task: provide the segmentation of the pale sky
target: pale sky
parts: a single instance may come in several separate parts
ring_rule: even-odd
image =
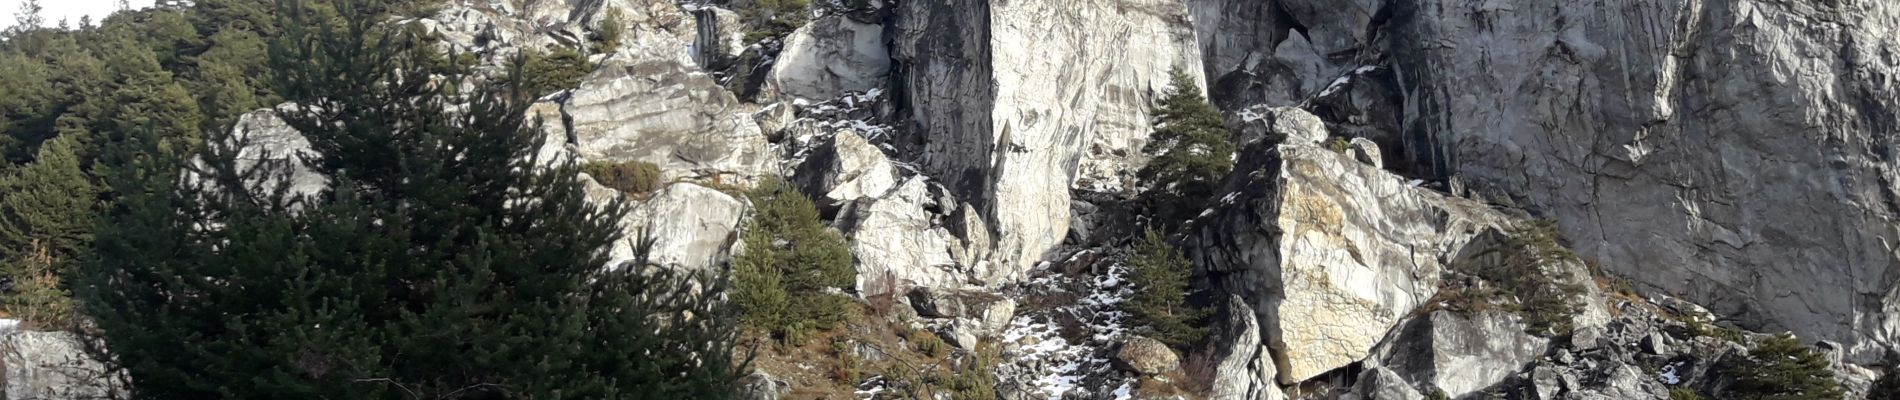
[[[41,16],[48,26],[55,25],[63,18],[76,25],[81,16],[90,15],[95,24],[110,13],[118,10],[118,0],[38,0],[42,9]],[[15,23],[17,13],[28,0],[0,0],[0,29],[6,29]],[[129,0],[128,3],[135,8],[150,7],[156,0]]]

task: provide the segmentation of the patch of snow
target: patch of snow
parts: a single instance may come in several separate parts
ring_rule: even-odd
[[[1039,313],[1027,313],[1016,317],[1002,335],[1004,342],[1015,347],[1005,351],[1013,364],[1029,367],[1037,378],[1031,384],[1031,390],[1048,398],[1061,398],[1072,391],[1085,390],[1078,385],[1091,374],[1109,368],[1107,359],[1099,356],[1100,352],[1124,336],[1128,329],[1124,324],[1129,315],[1117,307],[1133,292],[1125,283],[1126,267],[1115,263],[1103,274],[1083,283],[1088,292],[1074,304]],[[1055,314],[1073,316],[1082,321],[1087,340],[1073,343],[1062,336],[1061,329],[1050,322]],[[1044,276],[1033,279],[1030,285],[1060,292],[1063,284],[1075,282],[1059,276]],[[1070,258],[1080,257],[1085,251]]]
[[[1124,382],[1121,386],[1112,393],[1115,400],[1127,400],[1133,398],[1133,382]]]
[[[1666,365],[1662,369],[1662,371],[1659,375],[1659,380],[1666,384],[1674,386],[1680,384],[1681,380],[1678,374],[1678,366],[1680,363]]]

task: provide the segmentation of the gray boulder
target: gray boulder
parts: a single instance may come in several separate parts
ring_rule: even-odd
[[[859,22],[840,14],[831,14],[816,19],[793,32],[786,39],[783,49],[776,58],[766,82],[765,93],[775,93],[778,98],[791,99],[826,100],[836,98],[852,91],[863,92],[882,87],[887,81],[891,66],[891,57],[886,46],[883,26]]]
[[[1389,369],[1381,367],[1374,367],[1366,370],[1359,375],[1354,384],[1351,392],[1347,396],[1357,400],[1422,400],[1426,398],[1396,373]]]
[[[1167,345],[1153,339],[1137,336],[1124,341],[1119,347],[1112,359],[1115,366],[1122,370],[1142,375],[1157,375],[1172,371],[1179,367],[1179,357]]]
[[[1254,311],[1244,300],[1237,296],[1230,296],[1216,322],[1208,346],[1203,352],[1214,360],[1216,373],[1213,378],[1208,399],[1214,400],[1284,400],[1286,396],[1275,381],[1277,371],[1273,358],[1266,347],[1262,346],[1261,329]]]
[[[829,136],[828,143],[820,145],[806,157],[794,176],[807,193],[814,193],[825,207],[837,207],[847,202],[869,197],[879,197],[896,187],[899,179],[898,171],[884,152],[850,130],[841,130]]]
[[[1525,327],[1517,316],[1500,311],[1482,311],[1467,315],[1441,310],[1409,321],[1381,346],[1373,360],[1379,365],[1390,369],[1402,377],[1423,387],[1434,387],[1455,398],[1485,389],[1506,381],[1543,356],[1550,340],[1525,333]]]
[[[730,194],[693,183],[679,182],[667,186],[643,201],[632,203],[632,210],[621,223],[626,240],[615,243],[609,254],[614,260],[624,260],[631,256],[633,241],[644,231],[655,242],[650,255],[652,261],[664,266],[677,267],[693,270],[709,270],[720,265],[735,242],[740,225],[749,208],[747,204]],[[588,178],[587,182],[597,192],[604,187],[592,186],[592,180]],[[617,192],[609,194],[619,197]],[[595,204],[606,204],[597,200]]]

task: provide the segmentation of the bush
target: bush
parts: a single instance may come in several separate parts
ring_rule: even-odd
[[[811,13],[809,0],[741,0],[737,10],[748,29],[745,39],[749,44],[772,38],[781,38],[807,23]]]
[[[1765,339],[1751,350],[1747,357],[1734,358],[1727,362],[1737,382],[1731,387],[1733,398],[1748,399],[1804,400],[1841,399],[1845,394],[1836,380],[1827,360],[1819,353],[1801,343],[1795,337],[1784,334]]]
[[[537,96],[545,95],[560,91],[577,87],[585,76],[593,71],[595,66],[587,60],[587,56],[572,48],[560,47],[546,53],[534,50],[523,50],[521,57],[522,74],[526,77],[528,90]]]
[[[942,338],[929,331],[921,329],[911,329],[906,331],[905,339],[911,342],[917,351],[934,358],[943,357],[948,351],[950,347]]]
[[[593,33],[590,38],[593,43],[597,53],[603,53],[617,49],[624,31],[622,16],[618,8],[609,9],[607,14]]]
[[[762,182],[748,194],[756,209],[743,234],[744,252],[734,259],[734,301],[744,312],[743,325],[751,331],[776,337],[789,344],[801,344],[812,330],[826,330],[850,318],[854,309],[851,299],[837,292],[849,288],[854,284],[856,272],[851,255],[842,236],[824,226],[812,201],[781,180],[774,178]]]
[[[1206,310],[1187,305],[1186,296],[1192,265],[1157,231],[1150,229],[1136,246],[1135,252],[1127,262],[1130,268],[1129,279],[1135,290],[1127,305],[1135,323],[1145,326],[1152,338],[1181,350],[1198,341],[1207,333],[1208,329],[1197,325],[1209,314]]]
[[[1346,153],[1350,148],[1350,142],[1344,138],[1335,138],[1328,143],[1327,148],[1336,153]]]
[[[595,161],[581,165],[581,170],[591,176],[601,185],[633,195],[643,195],[650,194],[660,189],[665,185],[660,168],[654,164],[642,161],[608,162]]]
[[[1572,318],[1582,311],[1575,299],[1588,289],[1560,270],[1553,270],[1544,266],[1557,262],[1576,259],[1575,255],[1558,242],[1559,233],[1554,222],[1545,220],[1513,228],[1508,234],[1501,262],[1480,264],[1473,274],[1496,285],[1495,292],[1481,296],[1485,300],[1513,298],[1518,301],[1503,306],[1523,317],[1529,331],[1534,334],[1565,334],[1574,329]]]
[[[1683,387],[1670,388],[1669,396],[1670,400],[1704,400],[1704,397],[1699,393],[1692,389]]]
[[[1232,168],[1235,146],[1218,110],[1208,103],[1191,77],[1178,70],[1173,73],[1171,88],[1152,112],[1156,126],[1143,152],[1154,157],[1137,175],[1147,183],[1148,188],[1141,196],[1142,202],[1163,226],[1170,226],[1197,215]]]

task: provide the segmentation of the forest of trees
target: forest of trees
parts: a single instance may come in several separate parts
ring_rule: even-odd
[[[579,165],[540,167],[532,156],[543,135],[524,111],[548,79],[524,72],[531,60],[520,59],[502,76],[473,76],[417,32],[376,23],[389,15],[424,12],[427,2],[368,0],[199,0],[188,6],[120,12],[102,21],[71,21],[42,28],[30,2],[16,27],[0,35],[0,283],[0,311],[38,330],[69,330],[87,337],[93,352],[132,379],[135,398],[726,398],[734,396],[736,313],[716,297],[726,285],[721,277],[672,273],[644,262],[651,240],[622,237],[617,224],[627,207],[589,205],[578,180]],[[243,141],[227,130],[239,114],[287,102],[279,116],[308,139],[318,155],[305,160],[331,183],[316,195],[298,196],[269,178],[292,173],[284,162],[241,167],[236,155]],[[616,240],[637,240],[635,261],[610,269],[605,251]],[[477,82],[474,92],[438,82]]]

